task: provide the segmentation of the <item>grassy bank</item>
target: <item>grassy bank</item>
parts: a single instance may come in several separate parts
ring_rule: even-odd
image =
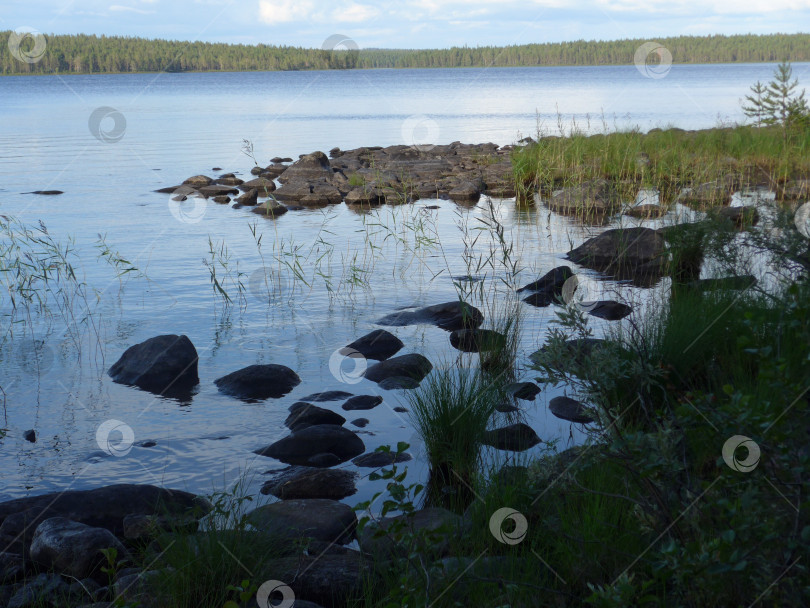
[[[663,204],[670,204],[684,188],[693,188],[712,182],[723,182],[726,193],[749,187],[763,186],[779,192],[789,180],[810,178],[810,128],[786,134],[781,127],[734,126],[692,131],[673,128],[664,130],[654,129],[646,134],[636,131],[586,135],[576,130],[555,135],[540,134],[539,141],[517,151],[513,158],[517,182],[524,196],[538,190],[542,193],[596,179],[609,179],[625,200],[634,200],[638,188],[650,188],[659,190]],[[706,195],[705,206],[714,206],[721,202]]]

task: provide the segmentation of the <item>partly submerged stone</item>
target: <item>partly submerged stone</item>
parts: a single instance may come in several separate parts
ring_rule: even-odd
[[[188,392],[199,383],[198,370],[198,355],[196,349],[186,335],[163,335],[154,337],[128,348],[107,372],[114,381],[123,384],[134,385],[154,393],[172,395]]]

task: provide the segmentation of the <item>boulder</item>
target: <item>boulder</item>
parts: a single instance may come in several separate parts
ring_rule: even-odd
[[[496,331],[478,328],[476,329],[464,329],[456,330],[450,333],[450,342],[453,347],[464,352],[483,352],[503,349],[506,345],[507,341],[506,336]]]
[[[530,401],[534,400],[541,390],[535,383],[529,382],[518,382],[510,384],[505,387],[505,392],[518,399]]]
[[[257,205],[258,201],[258,193],[256,189],[250,189],[243,194],[239,196],[235,199],[236,203],[241,204],[239,205],[253,206]]]
[[[384,379],[378,383],[379,388],[386,390],[395,390],[400,389],[404,390],[409,389],[417,389],[420,385],[420,381],[416,380],[415,378],[403,376],[393,376]]]
[[[606,300],[592,302],[582,302],[582,306],[587,312],[593,316],[607,320],[619,320],[624,318],[632,313],[632,308],[626,304],[614,301]]]
[[[738,228],[743,228],[755,225],[759,222],[759,213],[755,206],[732,206],[720,208],[717,214],[720,218],[728,220]]]
[[[418,354],[408,354],[391,358],[377,363],[368,368],[364,374],[365,378],[374,382],[379,383],[390,378],[409,378],[418,383],[434,368],[428,359],[422,355]]]
[[[56,574],[42,573],[26,581],[22,586],[15,590],[5,608],[38,608],[42,606],[54,605],[51,601],[67,596],[70,587]]]
[[[196,188],[204,186],[208,186],[212,185],[214,180],[208,176],[202,175],[196,175],[184,180],[183,184]]]
[[[350,506],[331,499],[291,499],[269,504],[259,507],[248,514],[247,519],[251,526],[273,537],[284,539],[298,539],[306,537],[330,543],[347,544],[353,539],[357,522],[356,514]]]
[[[419,308],[415,310],[401,310],[388,315],[377,321],[379,325],[396,326],[403,326],[417,324],[433,324],[447,331],[453,331],[458,329],[477,328],[483,323],[483,315],[477,308],[463,301],[456,300],[450,302]]]
[[[593,417],[588,414],[584,405],[580,402],[565,396],[559,396],[550,400],[549,405],[549,409],[553,415],[559,418],[576,423],[588,424],[594,421]]]
[[[652,204],[643,204],[637,205],[625,209],[624,213],[629,216],[641,219],[652,219],[660,217],[666,213],[666,208],[660,205]]]
[[[393,334],[383,329],[377,329],[347,345],[345,349],[355,352],[359,352],[365,358],[379,361],[387,359],[395,354],[404,347],[403,342]]]
[[[664,237],[654,230],[644,227],[610,229],[578,246],[567,254],[568,259],[584,266],[608,273],[621,279],[629,278],[638,283],[645,284],[657,280],[663,273],[666,266],[666,245]]]
[[[5,551],[0,553],[0,586],[22,580],[25,576],[27,568],[25,559],[22,555]]]
[[[278,179],[283,184],[294,181],[331,180],[333,171],[328,158],[323,152],[317,151],[312,153],[304,155],[297,161],[288,167]]]
[[[262,177],[248,181],[240,185],[239,189],[245,192],[252,190],[256,190],[258,196],[264,198],[269,196],[271,192],[276,191],[276,186],[273,180]]]
[[[373,206],[380,205],[386,202],[386,199],[382,191],[376,188],[370,188],[356,187],[349,191],[344,200],[347,205],[353,206],[357,205],[368,206]]]
[[[286,366],[275,364],[250,365],[249,366],[217,379],[215,383],[220,392],[245,400],[260,400],[270,398],[280,398],[288,393],[301,382],[299,376],[292,370]]]
[[[350,398],[342,405],[342,409],[347,411],[362,410],[369,410],[374,408],[383,402],[383,398],[381,396],[371,395],[358,395]]]
[[[676,202],[686,205],[706,207],[725,206],[729,204],[733,193],[740,185],[738,181],[732,176],[727,176],[726,178],[697,185],[689,189],[684,190],[678,197]]]
[[[334,390],[331,391],[326,391],[308,395],[302,398],[301,401],[308,402],[323,402],[343,400],[354,395],[344,391]]]
[[[270,445],[255,451],[256,454],[274,458],[288,464],[307,465],[316,465],[311,461],[312,457],[326,453],[335,455],[341,463],[365,452],[365,446],[362,440],[353,432],[341,426],[328,424],[310,426],[294,432]]]
[[[251,212],[255,213],[261,216],[269,219],[273,219],[287,213],[288,208],[274,201],[270,200],[260,204],[252,208]]]
[[[527,291],[548,293],[559,297],[562,293],[562,289],[566,281],[575,275],[569,266],[560,266],[553,269],[537,280],[524,286],[517,290],[519,292]]]
[[[34,531],[40,522],[53,517],[61,517],[91,526],[105,528],[120,538],[124,533],[123,519],[130,514],[156,515],[167,514],[200,516],[210,511],[210,504],[192,494],[178,490],[170,490],[148,485],[117,484],[90,490],[68,490],[38,496],[22,498],[0,503],[0,544],[8,550],[22,552],[27,546]]]
[[[227,204],[231,202],[231,200],[229,196],[215,196],[214,198],[213,196],[213,201],[218,204]]]
[[[359,428],[363,428],[367,426],[370,422],[367,418],[358,418],[352,421],[351,420],[351,424]]]
[[[196,349],[186,335],[163,335],[152,338],[128,348],[107,372],[114,382],[137,386],[148,391],[163,395],[188,394],[192,388],[199,383],[198,370],[198,355]]]
[[[289,408],[290,414],[283,424],[294,431],[300,430],[306,427],[325,424],[342,426],[346,421],[344,417],[337,413],[314,405],[306,402],[296,402]]]
[[[453,188],[449,191],[448,195],[452,200],[462,202],[477,202],[480,198],[482,187],[470,181],[464,181]]]
[[[113,548],[117,550],[118,558],[124,558],[128,553],[126,549],[116,537],[108,529],[90,526],[61,517],[54,517],[45,520],[36,527],[30,547],[30,554],[33,560],[45,568],[78,579],[94,576],[107,561],[101,551]]]
[[[619,207],[621,202],[613,186],[607,179],[597,179],[571,187],[565,188],[554,193],[546,202],[547,206],[554,211],[565,214],[600,214],[611,213]]]
[[[324,206],[332,204],[338,204],[343,201],[343,196],[339,190],[334,186],[330,184],[322,182],[288,181],[274,192],[274,197],[281,202],[290,203],[296,203],[303,206]]]
[[[197,192],[201,195],[207,198],[211,197],[222,196],[235,195],[239,194],[239,189],[230,186],[218,185],[211,185],[198,188]]]
[[[359,476],[354,472],[343,469],[329,469],[300,466],[293,466],[280,472],[272,479],[264,483],[260,491],[264,494],[270,494],[282,500],[295,499],[313,499],[318,498],[340,500],[356,493],[355,479]]]
[[[524,423],[517,423],[501,428],[487,431],[482,441],[485,444],[500,450],[517,451],[517,452],[524,451],[542,442],[534,430]]]
[[[214,184],[221,185],[234,186],[238,186],[244,183],[244,180],[238,178],[232,173],[221,175],[218,179],[214,180]]]

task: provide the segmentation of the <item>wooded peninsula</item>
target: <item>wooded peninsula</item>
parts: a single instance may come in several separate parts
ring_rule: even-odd
[[[323,69],[415,68],[620,65],[632,64],[637,49],[646,40],[580,41],[507,46],[455,47],[447,49],[358,49],[353,41],[347,39],[333,50],[262,44],[254,45],[177,41],[132,37],[79,35],[45,35],[46,46],[42,55],[31,61],[20,61],[11,51],[0,54],[0,74],[113,73],[141,72],[318,70]],[[810,34],[783,34],[749,35],[682,36],[656,39],[671,53],[674,63],[734,63],[787,61],[796,62],[810,61]],[[30,54],[36,42],[31,35],[19,40],[19,49]],[[0,48],[8,50],[11,31],[1,31]]]

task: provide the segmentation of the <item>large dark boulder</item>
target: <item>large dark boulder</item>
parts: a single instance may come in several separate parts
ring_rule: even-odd
[[[434,368],[428,359],[422,355],[418,354],[407,354],[382,361],[373,365],[366,370],[364,377],[369,380],[378,383],[391,378],[408,378],[418,383]]]
[[[371,359],[379,361],[387,359],[395,354],[404,347],[403,342],[393,334],[383,329],[377,329],[359,338],[345,347],[346,351],[358,352],[367,359]]]
[[[119,560],[125,558],[128,552],[119,540],[106,528],[93,527],[61,517],[52,517],[40,523],[33,535],[30,550],[31,558],[46,569],[80,580],[98,574],[106,560],[101,551],[109,549],[116,549]]]
[[[464,352],[484,352],[503,349],[507,343],[507,337],[497,331],[477,328],[478,329],[462,329],[451,332],[450,337],[450,342],[453,347]]]
[[[518,292],[528,291],[535,292],[546,292],[557,296],[561,295],[563,287],[566,281],[574,275],[572,269],[568,266],[559,266],[546,273],[543,277],[518,289]]]
[[[298,599],[290,608],[343,608],[360,601],[367,586],[377,586],[381,583],[376,579],[370,564],[362,559],[357,551],[346,550],[339,552],[333,548],[326,552],[318,552],[312,555],[268,560],[263,566],[276,581],[289,581],[288,585]]]
[[[463,301],[456,300],[450,302],[419,308],[415,310],[402,310],[388,315],[377,321],[379,325],[402,326],[417,324],[433,324],[447,331],[453,331],[459,329],[478,328],[482,323],[484,318],[480,310]]]
[[[15,546],[21,553],[23,547],[27,548],[32,534],[41,521],[54,517],[62,517],[91,526],[104,528],[121,537],[124,531],[123,519],[129,514],[157,515],[166,514],[200,516],[211,508],[205,500],[184,491],[164,489],[149,485],[118,484],[90,490],[69,490],[37,496],[22,498],[0,503],[0,545],[13,551]]]
[[[632,308],[628,305],[620,302],[609,300],[601,300],[594,302],[583,302],[582,305],[587,312],[593,316],[607,320],[619,320],[624,318],[632,313]]]
[[[296,402],[289,408],[290,414],[283,424],[294,431],[301,430],[306,427],[324,424],[336,425],[340,426],[347,422],[345,418],[339,414],[330,410],[316,406],[306,402]]]
[[[330,454],[336,456],[339,462],[343,462],[361,454],[365,451],[365,446],[362,440],[353,432],[341,426],[328,424],[310,426],[294,432],[270,445],[255,451],[259,455],[271,457],[286,463],[311,466],[319,466],[320,461],[313,458],[323,454]]]
[[[487,431],[482,441],[485,444],[500,450],[515,451],[524,451],[542,442],[534,430],[524,423],[517,423],[501,428]]]
[[[304,155],[297,161],[288,167],[278,179],[283,185],[289,182],[298,181],[330,180],[334,173],[327,156],[323,152],[318,151]]]
[[[374,408],[383,402],[383,397],[376,395],[358,395],[350,398],[342,405],[342,409],[346,411],[363,410],[369,410]]]
[[[357,522],[356,514],[350,506],[330,499],[292,499],[260,506],[246,516],[249,524],[268,535],[282,539],[298,539],[307,537],[326,542],[334,542],[340,544],[347,544],[353,539]]]
[[[218,379],[214,382],[221,392],[245,400],[260,400],[270,398],[278,398],[285,395],[301,382],[299,376],[291,369],[285,366],[276,364],[250,365]]]
[[[186,335],[163,335],[152,338],[128,348],[119,359],[107,372],[116,383],[134,385],[157,394],[170,395],[187,393],[199,383],[198,370],[198,355],[196,349]]]
[[[262,494],[270,494],[283,500],[320,498],[340,500],[356,493],[355,481],[358,477],[357,473],[344,469],[329,469],[301,466],[292,466],[274,475],[273,479],[265,482],[260,490]]]
[[[588,413],[586,407],[581,402],[565,396],[559,396],[550,400],[549,405],[549,409],[553,415],[561,419],[576,423],[588,424],[593,422],[594,418]]]
[[[273,200],[269,200],[251,208],[251,212],[266,218],[269,219],[274,219],[288,212],[288,208],[280,204]]]
[[[567,254],[568,259],[578,264],[610,274],[621,279],[632,279],[639,284],[650,284],[662,276],[666,267],[666,245],[664,237],[656,231],[644,227],[610,229],[578,246]]]

